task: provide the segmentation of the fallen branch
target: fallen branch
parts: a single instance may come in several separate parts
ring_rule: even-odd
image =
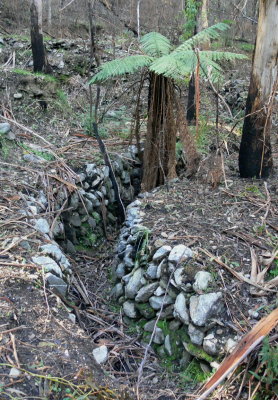
[[[272,313],[260,320],[253,328],[249,333],[242,338],[236,347],[232,352],[221,364],[219,368],[215,373],[203,387],[202,389],[203,393],[197,400],[202,400],[206,399],[209,394],[224,380],[227,375],[231,373],[250,352],[259,344],[260,344],[265,337],[278,323],[278,307]]]

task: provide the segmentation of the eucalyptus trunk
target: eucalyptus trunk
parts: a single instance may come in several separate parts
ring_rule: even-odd
[[[278,32],[278,1],[274,0],[260,0],[259,7],[259,16],[256,43],[253,59],[252,69],[249,89],[246,106],[246,110],[239,156],[239,168],[241,177],[251,177],[264,178],[268,177],[272,169],[273,165],[270,136],[271,130],[271,120],[272,106],[277,88],[278,50],[277,44]]]

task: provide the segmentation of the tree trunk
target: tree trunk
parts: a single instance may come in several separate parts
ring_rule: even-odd
[[[50,31],[52,24],[52,0],[47,0],[47,20],[48,28]]]
[[[187,115],[186,113],[188,124],[192,125],[195,123],[196,117],[196,102],[195,95],[196,97],[195,82],[195,77],[194,72],[190,78],[188,94]],[[208,21],[207,12],[208,4],[208,0],[202,0],[200,4],[198,9],[198,13],[196,17],[196,23],[195,30],[194,34],[198,33],[204,29],[208,27]],[[202,50],[209,50],[210,46],[210,40],[202,44]]]
[[[144,152],[144,167],[142,183],[142,191],[148,191],[157,186],[167,183],[168,180],[176,177],[176,133],[177,129],[173,111],[174,97],[174,91],[173,82],[168,78],[151,73],[150,80],[150,105],[148,119],[147,133]]]
[[[34,72],[40,72],[44,71],[45,63],[45,54],[43,42],[42,23],[42,0],[32,0],[30,9],[31,19],[31,43],[33,59],[33,68]]]
[[[265,178],[269,176],[273,166],[270,138],[272,105],[277,88],[278,50],[277,46],[278,30],[278,1],[272,0],[260,0],[258,27],[249,89],[246,106],[246,114],[244,122],[239,157],[239,168],[241,177],[250,177]]]

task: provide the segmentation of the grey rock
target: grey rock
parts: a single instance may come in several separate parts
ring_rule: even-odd
[[[154,329],[156,322],[155,318],[154,320],[148,321],[144,326],[144,331],[152,333]]]
[[[88,216],[88,221],[87,221],[91,229],[92,227],[92,229],[96,228],[97,224],[97,223],[94,218],[90,216],[89,218]]]
[[[86,174],[89,178],[90,177],[94,174],[96,173],[96,165],[94,164],[87,164],[86,167]]]
[[[70,203],[69,206],[74,210],[76,210],[78,208],[80,200],[78,193],[76,191],[71,195],[70,199]]]
[[[70,254],[74,254],[76,253],[76,249],[74,245],[71,241],[67,239],[66,242],[66,251]]]
[[[166,335],[164,343],[165,350],[168,355],[168,356],[172,356],[173,354],[172,349],[171,340],[169,335]]]
[[[68,318],[74,325],[76,322],[76,318],[75,314],[71,313],[68,314]]]
[[[12,132],[11,131],[7,133],[7,139],[11,140],[12,141],[16,139],[16,135]]]
[[[84,195],[84,197],[91,201],[91,202],[94,207],[98,207],[100,206],[100,202],[97,196],[94,194],[90,192],[86,192]]]
[[[172,249],[171,246],[167,246],[165,245],[158,249],[153,256],[153,261],[156,262],[161,260],[165,258],[170,253]]]
[[[170,331],[174,331],[178,330],[181,326],[182,323],[178,320],[174,320],[170,321],[169,325],[169,329]]]
[[[178,319],[185,324],[189,325],[189,315],[188,311],[186,307],[186,299],[183,293],[180,293],[177,297],[174,306],[174,311],[173,313],[174,317]]]
[[[160,264],[158,265],[157,270],[156,278],[159,279],[161,278],[162,274],[163,273],[165,268],[166,268],[167,264],[166,260],[164,260],[166,259],[162,260]]]
[[[54,238],[64,238],[64,232],[65,234],[64,227],[64,226],[62,222],[58,220],[54,222],[53,230],[52,231]]]
[[[204,335],[203,331],[202,331],[193,325],[191,324],[189,324],[188,329],[188,333],[190,337],[190,339],[193,344],[200,345],[203,343]]]
[[[40,218],[36,220],[35,225],[35,229],[40,232],[46,234],[48,234],[50,232],[50,228],[47,220],[43,218]]]
[[[111,297],[117,300],[120,297],[124,294],[123,284],[121,283],[117,283],[114,287],[111,292]]]
[[[203,341],[203,347],[204,351],[210,355],[214,355],[218,354],[218,341],[216,337],[215,337],[213,333],[211,333],[205,337]]]
[[[152,263],[150,263],[147,268],[145,275],[148,279],[156,279],[157,277],[157,272],[158,266],[156,264]]]
[[[226,353],[231,353],[234,349],[237,344],[237,342],[231,338],[228,338],[227,342],[226,340],[225,349]]]
[[[160,310],[162,305],[165,307],[170,304],[174,303],[174,300],[168,295],[164,296],[158,296],[160,297],[154,296],[150,297],[149,302],[151,306],[154,310]]]
[[[153,342],[156,344],[162,344],[164,343],[165,337],[163,332],[161,328],[157,327],[156,326],[154,335],[153,339]]]
[[[133,274],[131,271],[129,274],[125,275],[122,277],[122,281],[127,285],[132,277],[133,275]]]
[[[30,243],[26,240],[22,240],[20,243],[21,248],[23,248],[25,250],[30,251],[31,249]]]
[[[17,100],[22,98],[23,97],[22,93],[16,93],[13,95],[14,99],[18,99]]]
[[[198,293],[206,290],[207,289],[209,284],[212,280],[212,276],[209,272],[205,271],[199,271],[195,276],[195,281],[193,285],[193,289]]]
[[[125,266],[123,263],[122,263],[118,264],[118,265],[115,272],[117,278],[121,279],[124,275],[125,276],[126,273]]]
[[[62,273],[61,269],[57,263],[51,258],[47,256],[34,256],[33,258],[32,256],[32,261],[36,264],[44,268],[46,271],[55,273],[57,275],[60,277],[62,277]]]
[[[151,297],[158,286],[158,282],[154,283],[152,283],[142,287],[138,292],[135,298],[135,301],[138,302],[146,302]]]
[[[118,243],[117,250],[116,248],[117,253],[121,253],[126,251],[127,243],[127,241],[126,240],[122,240]]]
[[[61,266],[66,270],[70,268],[70,263],[64,254],[59,247],[55,244],[47,244],[40,247],[41,251],[42,249],[43,254],[47,254],[52,256],[60,265]]]
[[[127,301],[123,303],[123,311],[126,316],[132,319],[136,319],[138,317],[138,313],[135,307],[135,303],[131,301]]]
[[[158,286],[154,293],[155,296],[161,296],[165,294],[165,289],[161,288],[163,287]]]
[[[179,363],[181,368],[186,368],[186,365],[187,367],[189,363],[192,359],[192,357],[190,353],[185,350],[183,350],[182,355],[181,359],[180,357],[180,361]]]
[[[163,312],[158,311],[156,315],[158,316],[160,314],[161,319],[172,319],[173,317],[174,306],[175,305],[171,304],[167,306],[161,311]]]
[[[137,294],[139,290],[142,286],[141,279],[143,276],[143,272],[142,268],[138,268],[138,269],[134,271],[132,276],[127,285],[125,289],[125,293],[126,297],[130,299],[134,299]]]
[[[168,258],[168,261],[173,264],[176,265],[184,261],[193,257],[193,253],[191,249],[186,246],[182,244],[175,246],[171,251]]]
[[[47,161],[43,158],[39,156],[32,154],[24,154],[23,157],[24,160],[28,162],[40,164],[45,162]]]
[[[205,294],[198,296],[192,296],[190,299],[190,316],[194,324],[198,326],[205,326],[211,316],[218,316],[223,309],[223,305],[221,300],[222,296],[222,292],[213,293]]]
[[[103,346],[98,347],[93,350],[93,356],[97,364],[103,364],[107,362],[108,358],[108,349],[105,345],[101,345]]]
[[[0,123],[0,136],[1,134],[3,135],[9,133],[11,129],[11,125],[8,123]]]
[[[67,283],[62,279],[51,273],[47,273],[46,276],[46,281],[51,290],[55,290],[59,293],[64,297],[67,295],[67,291],[68,287]]]
[[[76,227],[80,227],[82,223],[81,220],[80,216],[77,212],[73,212],[70,217],[69,219],[69,223],[73,226]]]
[[[174,280],[177,288],[183,288],[185,279],[186,279],[185,270],[182,266],[181,268],[177,268],[174,272]]]
[[[13,366],[10,370],[9,375],[9,377],[14,379],[19,377],[19,376],[24,372],[14,367]]]

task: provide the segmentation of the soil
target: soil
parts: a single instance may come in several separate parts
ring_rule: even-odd
[[[7,67],[1,79],[2,95],[2,115],[12,123],[15,140],[3,142],[0,163],[1,170],[0,217],[1,232],[0,237],[0,399],[85,399],[136,398],[138,371],[146,351],[135,332],[128,331],[118,307],[109,299],[112,283],[110,278],[117,231],[109,227],[109,239],[88,253],[83,251],[70,258],[74,273],[69,296],[66,303],[45,287],[43,273],[32,264],[31,258],[45,239],[37,233],[22,212],[26,206],[26,195],[38,195],[41,189],[47,193],[49,206],[44,215],[52,222],[55,215],[55,199],[61,189],[71,192],[76,181],[75,171],[86,162],[102,163],[95,139],[86,136],[86,119],[88,95],[85,89],[87,78],[71,71],[62,71],[71,75],[63,84],[61,79],[51,85],[42,77],[31,78],[26,89],[26,78]],[[276,306],[277,292],[263,290],[245,281],[251,278],[251,265],[257,262],[258,268],[269,267],[264,280],[257,282],[262,287],[277,274],[277,263],[268,261],[277,249],[278,191],[276,166],[273,175],[267,182],[238,179],[237,154],[239,138],[232,133],[226,141],[227,128],[222,132],[225,137],[222,151],[225,176],[221,164],[219,180],[215,181],[201,173],[193,180],[181,178],[155,190],[142,200],[145,213],[144,224],[151,228],[150,246],[165,242],[173,244],[183,243],[192,248],[196,254],[192,264],[192,276],[199,269],[211,271],[216,285],[224,294],[231,322],[228,328],[240,335],[245,333]],[[178,373],[170,372],[162,366],[154,353],[150,350],[140,387],[142,399],[163,400],[188,397],[185,392],[195,386],[194,381],[186,388],[181,386]],[[113,95],[118,117],[106,121],[106,145],[111,155],[124,152],[130,141],[129,131],[132,116],[127,99],[116,89]],[[101,343],[109,347],[110,361],[101,369],[93,360],[92,350]],[[40,164],[26,161],[22,156],[32,153],[34,144],[36,153],[49,155]],[[22,245],[22,239],[27,239],[32,246],[26,250]],[[36,97],[33,86],[44,92],[42,97]],[[241,280],[232,275],[228,268],[242,274]],[[12,95],[20,90],[24,98],[17,100]],[[11,367],[17,368],[18,377],[10,376]],[[47,110],[39,104],[42,99],[47,101]],[[277,144],[274,144],[274,159],[278,154]],[[206,146],[208,152],[213,141],[209,140]],[[88,57],[88,49],[84,49],[84,56]],[[202,158],[215,157],[213,153]],[[232,391],[225,394],[231,398]]]

